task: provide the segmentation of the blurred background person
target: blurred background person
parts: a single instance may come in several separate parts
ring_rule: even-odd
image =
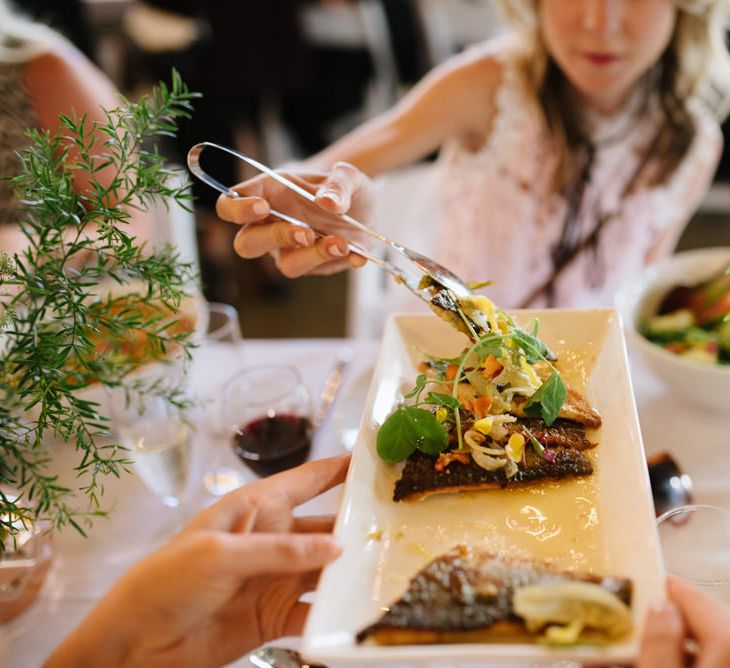
[[[182,128],[185,138],[169,150],[172,158],[181,163],[189,144],[203,138],[229,142],[273,165],[287,164],[317,152],[366,120],[392,107],[426,71],[466,47],[505,29],[492,0],[288,0],[282,3],[236,3],[224,0],[204,4],[195,0],[122,0],[113,3],[80,0],[93,37],[96,60],[131,99],[158,80],[169,78],[169,66],[176,65],[193,89],[201,90],[212,102],[203,101],[191,124]],[[212,192],[194,184],[201,201],[196,209],[207,296],[232,301],[243,314],[245,336],[269,336],[378,335],[380,325],[367,309],[382,311],[383,286],[388,281],[369,266],[367,271],[330,276],[308,276],[295,282],[283,277],[268,264],[236,262],[229,243],[232,231],[211,216]],[[444,153],[436,168],[429,166],[436,153],[430,151],[422,168],[380,178],[377,218],[389,230],[393,220],[400,220],[395,237],[417,248],[422,241],[417,228],[434,216],[433,195],[445,184],[437,172],[446,162]],[[726,214],[730,207],[730,195],[717,183],[679,242],[681,248],[730,243]],[[216,164],[219,156],[205,154],[205,166],[221,180],[243,180],[251,176],[231,162]],[[717,3],[688,0],[679,4],[681,11],[705,13]],[[233,39],[213,40],[214,21],[223,22],[214,31],[235,35]],[[266,50],[253,55],[249,44],[267,42]],[[321,306],[316,319],[310,317],[313,299]],[[728,151],[721,160],[720,175],[727,173]],[[524,7],[519,3],[504,3],[515,12]],[[430,176],[426,186],[418,174],[419,170]],[[490,257],[489,276],[496,268]],[[466,159],[457,161],[466,172]],[[219,85],[227,77],[228,89]],[[470,216],[464,209],[457,216]]]
[[[367,216],[364,176],[341,162],[349,163],[370,176],[409,164],[443,147],[437,191],[444,193],[443,210],[428,253],[469,280],[495,279],[488,293],[503,307],[609,305],[620,282],[646,264],[672,251],[685,225],[708,191],[723,146],[718,121],[725,117],[730,99],[730,59],[723,38],[729,8],[723,0],[622,2],[501,2],[511,30],[432,71],[399,105],[307,161],[302,168],[329,172],[328,180],[318,189],[319,205],[328,210]],[[281,270],[289,276],[341,269],[346,248],[341,239],[327,238],[303,244],[287,223],[279,222],[270,226],[254,225],[240,230],[235,243],[244,258],[275,250]],[[251,207],[263,193],[260,181],[239,187],[253,198],[219,198],[220,215],[239,224],[265,221]],[[286,211],[292,194],[272,187],[265,192],[273,207]],[[400,237],[397,221],[389,234]]]
[[[19,226],[22,214],[9,179],[17,174],[20,165],[15,152],[27,146],[28,140],[24,133],[30,128],[47,130],[54,134],[60,129],[59,114],[87,115],[87,128],[92,129],[94,122],[105,122],[104,110],[118,106],[119,98],[114,86],[104,74],[70,42],[54,30],[19,13],[0,0],[0,94],[4,102],[0,114],[0,247],[10,253],[21,250],[27,242]],[[144,216],[132,211],[131,222],[137,235],[146,238],[153,234]],[[74,187],[80,191],[87,187],[90,176],[80,169],[74,179]],[[100,141],[94,150],[101,151],[103,147]]]

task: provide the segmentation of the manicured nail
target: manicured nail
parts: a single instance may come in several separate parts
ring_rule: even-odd
[[[334,257],[344,257],[347,253],[347,251],[343,251],[338,245],[334,244],[329,246],[327,250],[330,255]]]
[[[267,202],[258,201],[253,206],[253,212],[258,215],[263,215],[269,213],[269,206]]]
[[[333,537],[328,537],[326,544],[326,550],[327,554],[333,558],[339,556],[343,551],[341,546]]]
[[[650,607],[650,613],[657,615],[675,615],[677,610],[675,605],[668,601],[657,601],[652,603]]]
[[[342,202],[340,195],[336,191],[332,190],[325,190],[321,195],[326,198],[330,200],[334,206],[339,206]]]
[[[312,241],[309,234],[303,230],[295,231],[293,236],[296,243],[302,246],[307,246],[311,245]]]

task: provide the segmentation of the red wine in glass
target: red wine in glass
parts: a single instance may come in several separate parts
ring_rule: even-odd
[[[306,461],[311,447],[312,424],[309,418],[291,414],[279,414],[269,417],[261,417],[241,426],[233,438],[233,448],[238,457],[259,476],[267,476],[300,465]]]

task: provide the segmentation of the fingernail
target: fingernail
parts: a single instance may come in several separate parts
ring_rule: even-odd
[[[348,253],[342,250],[338,245],[334,244],[329,246],[327,250],[330,255],[334,257],[343,257]]]
[[[324,197],[330,200],[334,206],[339,206],[341,203],[341,197],[336,191],[332,190],[327,190],[322,193],[322,197]]]
[[[650,609],[650,613],[658,615],[667,615],[676,613],[676,606],[669,601],[658,601],[651,604]]]
[[[258,215],[263,215],[269,213],[269,206],[267,202],[258,201],[253,206],[253,212]]]
[[[327,541],[327,551],[333,558],[340,555],[343,551],[341,545],[333,537],[329,537]]]
[[[295,231],[293,236],[296,243],[302,246],[307,246],[311,245],[312,241],[310,234],[303,230]]]

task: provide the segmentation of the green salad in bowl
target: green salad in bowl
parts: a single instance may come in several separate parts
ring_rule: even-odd
[[[639,330],[647,339],[671,352],[699,362],[730,365],[730,266],[702,282],[692,285],[676,285],[661,299],[655,314],[645,319],[640,325]]]

